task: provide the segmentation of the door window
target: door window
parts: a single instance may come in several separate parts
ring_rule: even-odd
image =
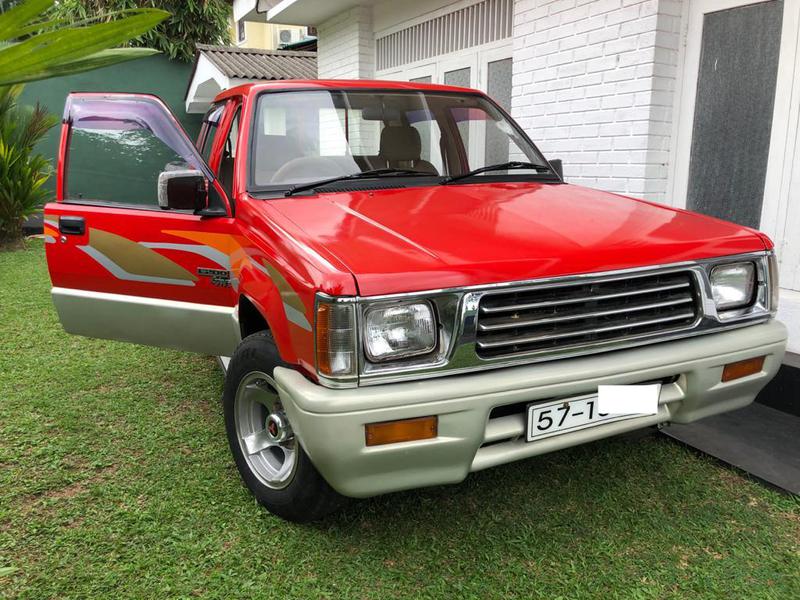
[[[204,126],[204,132],[202,138],[201,153],[206,163],[210,165],[210,153],[217,135],[221,118],[225,108],[224,103],[213,107],[209,110],[203,120]]]
[[[237,149],[241,108],[238,109],[231,123],[223,150],[218,170],[218,175],[219,181],[229,198],[232,198],[232,192],[234,173],[234,166]]]
[[[164,106],[157,98],[143,95],[110,97],[87,95],[69,97],[67,111],[71,125],[64,186],[64,200],[107,203],[154,208],[158,206],[157,197],[158,176],[162,171],[183,168],[198,169],[210,178],[207,166]]]

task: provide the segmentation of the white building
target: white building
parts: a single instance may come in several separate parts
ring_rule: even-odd
[[[726,218],[761,229],[775,241],[781,263],[781,319],[791,327],[790,350],[800,354],[800,139],[797,120],[800,107],[800,0],[323,0],[234,0],[234,18],[312,26],[318,30],[318,70],[320,78],[371,78],[427,81],[465,85],[485,90],[508,109],[549,157],[563,159],[566,178],[571,182],[641,197]]]

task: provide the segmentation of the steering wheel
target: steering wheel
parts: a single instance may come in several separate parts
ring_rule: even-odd
[[[302,183],[330,177],[336,177],[342,175],[348,175],[358,170],[356,163],[351,159],[352,165],[347,166],[341,162],[329,157],[311,156],[292,159],[280,167],[271,178],[271,183]]]

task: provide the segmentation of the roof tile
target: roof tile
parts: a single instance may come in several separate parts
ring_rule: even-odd
[[[315,52],[279,50],[267,50],[221,46],[197,45],[197,52],[204,55],[226,76],[233,78],[260,80],[317,79],[317,61]]]

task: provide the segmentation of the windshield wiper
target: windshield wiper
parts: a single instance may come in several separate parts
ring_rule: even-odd
[[[457,181],[471,177],[486,172],[504,170],[527,169],[539,172],[553,172],[548,166],[536,164],[528,162],[516,161],[507,162],[490,165],[474,169],[465,173],[450,176],[443,179],[440,183],[445,185]]]
[[[415,176],[421,175],[432,176],[432,174],[428,172],[410,169],[396,168],[382,168],[333,177],[312,182],[293,186],[283,194],[287,197],[299,192],[313,189],[337,182],[342,181],[388,176],[406,175]]]

